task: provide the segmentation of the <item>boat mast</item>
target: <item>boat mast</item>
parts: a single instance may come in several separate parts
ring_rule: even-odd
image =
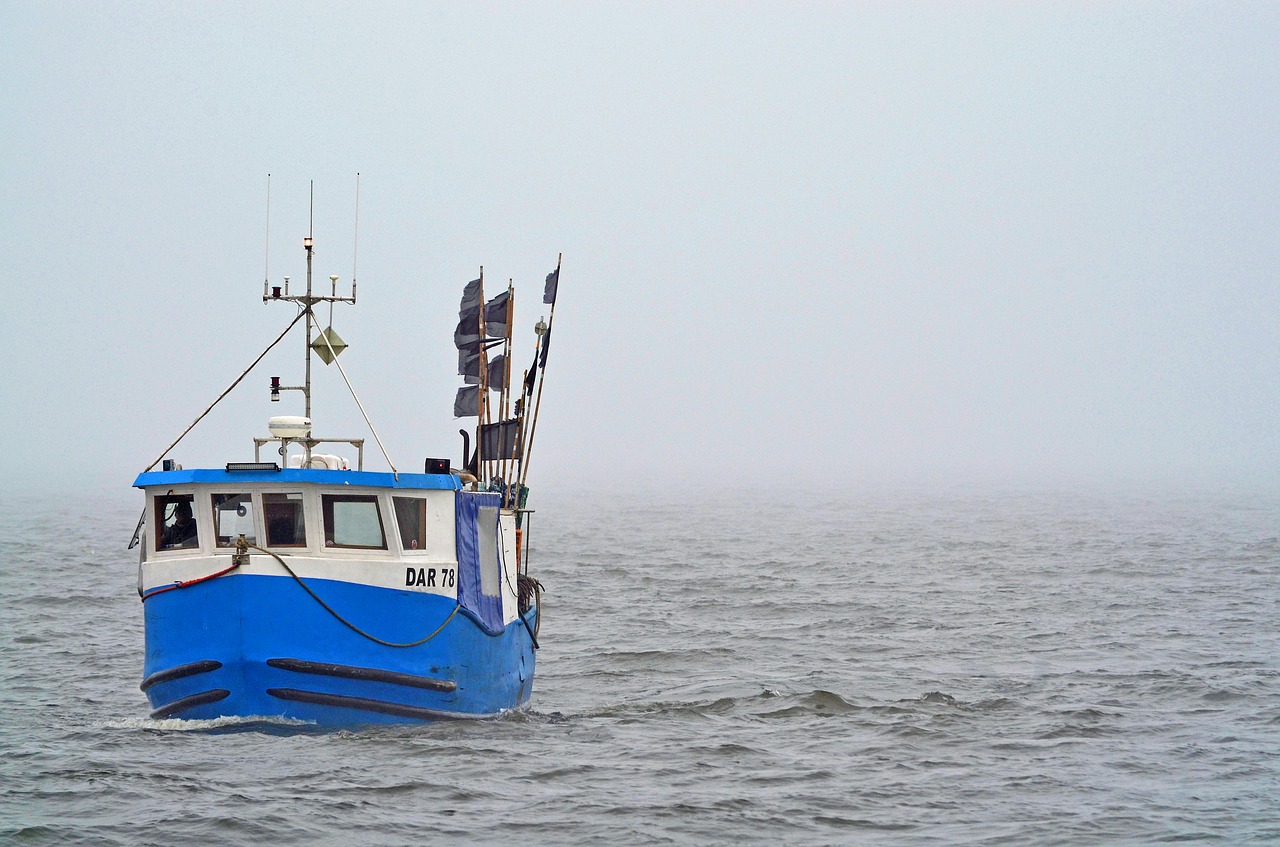
[[[543,385],[545,380],[546,364],[551,330],[553,326],[559,278],[563,255],[559,253],[555,273],[556,287],[551,296],[549,319],[544,327],[541,320],[535,330],[538,336],[540,355],[541,372],[538,376],[537,392],[527,444],[523,445],[519,485],[524,486],[526,478],[539,414]]]
[[[310,189],[309,234],[304,240],[306,255],[306,295],[304,301],[304,309],[307,314],[305,337],[305,375],[304,394],[305,408],[304,417],[311,419],[311,355],[312,333],[311,318],[313,301],[312,296],[313,235],[314,215],[314,181],[311,181]],[[306,461],[310,461],[310,448],[306,447]]]
[[[483,447],[483,430],[488,410],[487,400],[488,386],[488,362],[486,346],[486,336],[485,313],[486,303],[484,295],[484,271],[481,265],[479,280],[479,301],[478,332],[480,341],[479,346],[479,394],[478,399],[475,455],[476,473],[482,483],[487,482],[488,477]]]
[[[314,180],[310,188],[310,209],[308,233],[303,240],[306,257],[306,289],[304,295],[289,295],[287,276],[282,293],[281,287],[271,287],[264,292],[263,303],[281,300],[297,304],[300,308],[298,318],[305,318],[304,355],[305,369],[303,385],[281,385],[279,377],[272,377],[271,390],[271,401],[279,401],[281,391],[301,391],[304,396],[304,415],[309,420],[312,415],[311,378],[313,345],[320,343],[313,334],[314,307],[316,303],[327,302],[332,303],[339,302],[355,304],[356,300],[354,274],[350,296],[339,296],[336,291],[337,276],[330,276],[334,289],[331,295],[315,294],[313,289],[314,229]],[[311,457],[312,439],[297,439],[303,445],[305,453],[304,462],[309,464]],[[332,348],[330,336],[325,332],[320,336],[329,351],[329,356],[336,356],[345,345],[336,350]]]

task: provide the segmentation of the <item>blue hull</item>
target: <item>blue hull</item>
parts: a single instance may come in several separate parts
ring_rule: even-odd
[[[530,631],[536,626],[537,608],[511,623],[495,636],[483,630],[451,597],[310,578],[305,583],[335,612],[368,635],[393,643],[413,643],[441,629],[426,642],[409,648],[381,645],[344,624],[289,577],[233,574],[179,590],[163,592],[145,600],[146,652],[143,687],[158,718],[210,719],[226,716],[282,717],[329,725],[425,722],[438,719],[481,717],[523,705],[531,696],[535,657]]]

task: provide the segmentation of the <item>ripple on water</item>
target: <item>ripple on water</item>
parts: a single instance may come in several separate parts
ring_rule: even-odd
[[[535,696],[530,706],[490,720],[332,731],[273,718],[153,721],[139,690],[143,621],[134,589],[135,554],[122,549],[137,519],[137,502],[128,499],[84,524],[85,545],[50,556],[51,527],[72,525],[66,503],[0,507],[0,600],[6,611],[0,659],[0,841],[18,844],[304,844],[502,843],[512,838],[557,843],[945,844],[1266,843],[1280,839],[1280,816],[1272,789],[1280,776],[1280,637],[1273,620],[1280,598],[1280,499],[1242,501],[1223,496],[945,492],[707,499],[572,498],[540,504],[536,560],[548,592]]]

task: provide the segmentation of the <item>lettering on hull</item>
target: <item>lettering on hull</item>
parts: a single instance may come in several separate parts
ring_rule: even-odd
[[[456,583],[456,568],[420,567],[419,568],[407,567],[405,582],[406,587],[453,588]]]

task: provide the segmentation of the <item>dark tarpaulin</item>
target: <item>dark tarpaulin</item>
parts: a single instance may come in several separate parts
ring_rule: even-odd
[[[501,594],[501,567],[502,559],[498,521],[501,497],[498,493],[458,491],[457,496],[456,521],[456,545],[458,565],[458,600],[462,608],[489,634],[500,634],[504,629]]]
[[[519,449],[520,421],[516,418],[492,424],[482,425],[482,456],[486,459],[513,459],[519,457]]]

